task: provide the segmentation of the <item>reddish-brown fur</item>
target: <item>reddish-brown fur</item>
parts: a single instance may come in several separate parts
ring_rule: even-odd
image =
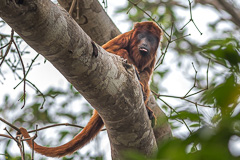
[[[128,60],[126,62],[133,64],[137,69],[140,76],[140,80],[143,90],[145,97],[145,105],[147,101],[150,91],[148,83],[153,70],[156,57],[156,52],[161,36],[162,32],[156,24],[152,22],[140,22],[135,25],[133,30],[120,35],[113,39],[108,42],[104,45],[102,47],[109,52],[120,56]],[[103,126],[103,122],[101,118],[95,110],[93,115],[88,123],[84,129],[76,136],[72,140],[65,144],[57,147],[44,147],[39,145],[34,142],[34,150],[39,153],[46,156],[53,157],[61,157],[66,155],[71,154],[82,147],[86,144],[97,135]],[[140,38],[137,38],[140,33],[148,33],[145,35],[154,37],[156,40],[151,46],[150,53],[144,56],[140,52],[139,47],[141,43],[142,43]],[[25,128],[20,128],[21,134],[26,138],[30,138],[29,134]],[[27,139],[27,142],[32,149],[32,141]]]

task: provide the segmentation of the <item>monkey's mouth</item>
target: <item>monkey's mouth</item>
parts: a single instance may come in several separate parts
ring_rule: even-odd
[[[147,55],[149,53],[148,49],[144,47],[140,47],[139,50],[142,55]]]

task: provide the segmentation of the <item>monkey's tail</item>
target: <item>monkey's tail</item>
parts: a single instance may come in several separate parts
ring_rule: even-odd
[[[102,128],[104,124],[101,118],[97,112],[95,110],[94,113],[90,120],[83,130],[70,141],[67,143],[57,147],[47,147],[41,146],[37,144],[34,141],[34,151],[35,151],[43,155],[50,157],[61,157],[66,155],[71,154],[82,147],[93,139],[101,129]],[[20,131],[24,138],[30,138],[30,137],[26,129],[24,128],[20,128]],[[32,140],[27,140],[28,145],[33,149]]]

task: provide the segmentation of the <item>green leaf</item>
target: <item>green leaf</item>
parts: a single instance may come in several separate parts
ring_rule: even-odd
[[[230,77],[226,77],[225,81],[222,83],[213,88],[211,88],[204,92],[203,96],[201,100],[204,103],[211,104],[215,104],[216,106],[216,107],[220,108],[223,114],[230,114],[234,110],[238,103],[238,101],[240,94],[240,85],[236,83],[236,77],[233,75],[228,76]]]
[[[213,40],[209,41],[207,45],[202,46],[203,50],[203,55],[207,57],[212,59],[213,61],[218,63],[221,64],[227,68],[228,68],[233,71],[238,72],[240,71],[239,66],[240,68],[240,60],[239,43],[238,41],[232,38],[225,38],[227,39]]]
[[[195,113],[193,113],[186,111],[182,111],[178,112],[178,114],[170,116],[171,119],[187,119],[193,121],[199,121],[199,114]]]

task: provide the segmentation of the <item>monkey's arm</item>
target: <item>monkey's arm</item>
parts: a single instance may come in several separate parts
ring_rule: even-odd
[[[132,59],[131,59],[127,50],[125,49],[119,49],[119,50],[113,53],[114,54],[118,55],[123,58],[127,60],[127,63],[135,65],[134,64],[134,63]],[[135,68],[137,69],[136,66]]]
[[[35,151],[43,155],[50,157],[61,157],[66,155],[71,154],[82,147],[95,137],[99,131],[100,131],[104,124],[101,118],[97,112],[98,111],[94,111],[93,115],[88,123],[81,132],[72,139],[72,140],[65,144],[57,147],[47,147],[41,146],[34,142],[34,151]],[[20,131],[24,138],[30,138],[30,136],[25,128],[20,128]],[[33,147],[32,140],[27,140],[27,142],[32,149]]]
[[[152,127],[154,127],[156,123],[156,117],[153,112],[147,105],[148,100],[150,93],[150,88],[148,83],[150,79],[152,71],[152,69],[151,68],[147,68],[139,73],[140,77],[141,87],[142,85],[144,96],[144,100],[145,104],[149,117],[152,122]]]
[[[150,74],[148,70],[144,70],[144,71],[139,72],[140,77],[140,81],[143,86],[143,90],[145,95],[144,94],[145,98],[144,97],[145,104],[147,103],[150,92],[150,88],[148,83],[150,79],[151,74]]]

